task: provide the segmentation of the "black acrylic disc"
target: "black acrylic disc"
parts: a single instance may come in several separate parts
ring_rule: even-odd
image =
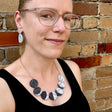
[[[33,88],[36,88],[38,85],[38,81],[36,79],[32,79],[30,82],[30,86]]]
[[[54,92],[50,92],[49,94],[49,98],[52,100],[56,100],[57,98],[57,94]]]
[[[33,93],[37,96],[41,94],[41,89],[42,88],[38,87],[34,89]]]
[[[44,100],[47,100],[49,96],[47,92],[45,91],[44,90],[41,94],[41,98]]]

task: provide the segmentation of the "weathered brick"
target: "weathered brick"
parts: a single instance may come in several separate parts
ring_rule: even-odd
[[[1,62],[4,58],[4,54],[3,50],[0,50],[0,60]]]
[[[91,44],[87,45],[83,45],[82,48],[82,55],[86,56],[90,55],[94,55],[96,49],[96,45],[94,44]]]
[[[19,56],[19,49],[17,48],[9,48],[11,49],[7,49],[5,50],[6,60],[12,62],[16,60],[18,57],[19,59],[20,54]]]
[[[0,31],[2,28],[3,22],[4,21],[0,20]]]
[[[100,6],[100,14],[103,15],[108,15],[106,16],[112,15],[112,4],[106,3],[102,3]]]
[[[101,62],[101,65],[108,65],[112,64],[112,55],[103,55]]]
[[[17,41],[17,37],[18,33],[16,32],[0,32],[0,46],[15,46],[19,45]]]
[[[96,103],[94,102],[90,102],[89,104],[91,112],[94,112],[96,108]]]
[[[75,56],[79,56],[79,54],[81,50],[81,46],[79,45],[67,45],[67,47],[66,45],[64,49],[61,57],[66,57]]]
[[[81,69],[81,74],[83,82],[85,80],[95,80],[96,78],[96,68],[92,68],[86,69],[88,68],[84,69]]]
[[[14,18],[14,15],[7,15],[6,18],[6,25],[7,29],[13,30],[11,29],[16,30],[17,29]]]
[[[74,3],[73,5],[74,9],[73,7],[73,11],[75,14],[84,15],[97,15],[98,13],[98,8],[97,4],[81,3]]]
[[[93,28],[97,27],[97,18],[93,17],[85,17],[87,18],[83,18],[83,28],[86,29]]]
[[[99,41],[104,42],[112,42],[112,31],[110,30],[106,31],[101,31],[100,36],[101,34],[101,40]]]
[[[9,65],[0,65],[0,69],[2,69],[8,66]]]
[[[4,17],[0,16],[0,20],[1,19]]]
[[[105,99],[101,100],[98,100],[96,103],[96,108],[97,110],[102,109],[106,108],[105,107],[105,102],[106,104]]]
[[[96,87],[96,80],[87,80],[82,82],[83,91],[92,90],[94,90]]]
[[[15,12],[17,10],[18,4],[18,0],[1,0],[0,3],[0,12]]]
[[[111,98],[102,99],[97,101],[96,104],[96,109],[98,110],[107,108],[111,108],[112,106],[112,98],[110,97]],[[111,112],[111,111],[110,110],[110,112]]]
[[[112,17],[100,17],[100,23],[99,28],[107,29],[112,28]]]
[[[108,109],[101,111],[99,112],[112,112],[112,108]]]
[[[112,97],[112,87],[111,87],[109,88],[108,88],[96,90],[95,97],[97,100],[100,99],[105,98]]]
[[[97,68],[96,72],[96,76],[97,78],[104,77],[112,76],[112,66],[108,66],[106,67],[101,67]]]
[[[94,90],[90,90],[85,92],[84,93],[84,94],[86,97],[88,101],[93,101],[95,98],[95,91]]]
[[[98,101],[97,100],[96,106],[97,111],[98,110],[102,109],[111,108],[112,106],[112,97],[108,98],[102,99]],[[110,110],[109,112],[111,112]]]
[[[98,40],[98,31],[78,31],[76,32],[72,32],[70,36],[70,42],[76,43],[80,44],[79,43],[94,42],[97,42]]]
[[[92,56],[94,57],[81,58],[76,58],[70,59],[75,62],[79,65],[80,68],[87,68],[95,66],[99,66],[100,65],[101,57],[99,56]]]
[[[106,87],[111,86],[112,86],[112,77],[108,77],[110,78],[106,78],[98,79],[97,82],[98,88]]]

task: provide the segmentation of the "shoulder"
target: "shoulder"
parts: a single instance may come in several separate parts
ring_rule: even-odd
[[[0,78],[0,112],[6,112],[6,111],[10,112],[14,112],[14,103],[15,105],[14,100],[12,94],[8,85],[6,81],[2,78]],[[7,106],[6,107],[6,105],[7,105]]]
[[[82,80],[79,66],[74,62],[69,60],[64,60],[68,65],[73,73],[82,91]]]

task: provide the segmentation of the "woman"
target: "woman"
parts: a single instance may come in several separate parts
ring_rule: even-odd
[[[70,0],[55,0],[19,0],[19,7],[15,14],[15,19],[18,30],[19,35],[18,36],[18,40],[20,44],[25,42],[25,48],[23,53],[20,58],[6,68],[1,70],[0,71],[0,85],[1,83],[0,90],[0,112],[35,112],[33,111],[42,112],[68,112],[69,110],[72,112],[90,112],[89,106],[87,101],[82,92],[81,79],[79,67],[73,62],[69,61],[64,61],[57,58],[59,58],[66,43],[70,34],[70,29],[75,28],[79,20],[77,16],[72,13],[72,1]]]

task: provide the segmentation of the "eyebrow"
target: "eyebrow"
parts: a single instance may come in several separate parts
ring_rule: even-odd
[[[72,14],[74,12],[70,11],[66,11],[62,14]],[[59,13],[57,9],[53,8],[45,7],[46,8],[51,9],[57,12],[58,13]],[[44,7],[43,6],[43,8],[44,8]]]
[[[18,11],[33,11],[40,8],[41,9],[42,8],[46,9],[50,9],[56,11],[56,13],[60,14],[59,13],[57,10],[58,9],[46,7],[37,7],[35,8],[31,8],[21,9]],[[71,11],[67,11],[62,14],[72,14],[72,12]]]

